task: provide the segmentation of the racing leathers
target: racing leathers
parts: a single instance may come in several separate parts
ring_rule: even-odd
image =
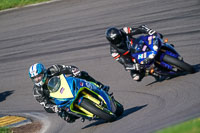
[[[134,50],[131,50],[130,52],[129,46],[131,45],[135,46],[138,42],[137,38],[132,37],[135,35],[143,34],[161,36],[162,38],[162,34],[158,33],[155,31],[149,28],[145,25],[142,25],[137,28],[129,27],[125,27],[121,29],[120,30],[122,38],[121,44],[117,44],[117,46],[112,44],[110,44],[110,50],[111,56],[125,67],[125,70],[129,70],[131,75],[133,79],[133,80],[137,81],[141,81],[145,75],[145,71],[142,67],[142,65],[138,63],[137,59],[132,58],[131,55],[131,51],[133,54]],[[148,59],[147,60],[148,62]]]
[[[36,99],[44,108],[48,113],[52,113],[57,112],[59,116],[60,116],[68,122],[74,122],[77,117],[69,114],[65,111],[64,113],[63,110],[59,110],[56,105],[52,102],[51,101],[49,97],[50,93],[48,89],[47,88],[47,84],[45,83],[42,87],[34,85],[33,90],[33,94]],[[57,76],[61,74],[64,74],[79,78],[84,79],[88,81],[94,82],[95,83],[101,87],[99,88],[105,89],[103,90],[108,91],[109,87],[104,85],[90,76],[87,72],[83,71],[79,71],[79,69],[75,66],[70,65],[66,66],[67,65],[61,65],[55,64],[48,68],[46,72],[47,72],[47,78],[49,79],[54,76]]]

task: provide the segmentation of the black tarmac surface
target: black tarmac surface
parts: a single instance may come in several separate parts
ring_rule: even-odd
[[[150,133],[167,126],[200,116],[200,73],[191,74],[156,83],[153,77],[146,77],[143,81],[138,83],[133,81],[130,76],[121,65],[113,60],[109,53],[109,46],[105,37],[105,31],[107,27],[114,26],[120,28],[124,26],[138,26],[141,24],[145,24],[159,32],[169,39],[169,42],[174,44],[178,52],[183,56],[185,61],[195,66],[198,72],[200,68],[200,5],[200,0],[175,0],[171,1],[159,0],[63,0],[63,1],[6,12],[0,13],[0,109],[0,113],[40,113],[43,115],[48,116],[47,125],[51,124],[49,128],[45,128],[46,133],[103,133]],[[82,70],[86,71],[95,78],[109,86],[114,93],[115,98],[123,104],[125,109],[124,115],[116,121],[111,123],[105,123],[102,121],[87,121],[83,123],[78,120],[74,124],[69,124],[65,122],[55,114],[49,114],[44,112],[41,106],[37,103],[32,94],[32,83],[28,76],[28,70],[30,66],[37,62],[42,62],[48,67],[54,64],[76,65]]]

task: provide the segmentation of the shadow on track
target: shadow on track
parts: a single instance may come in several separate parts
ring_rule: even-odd
[[[145,104],[145,105],[133,107],[125,110],[124,111],[123,115],[118,118],[117,120],[123,119],[122,118],[127,116],[133,113],[142,109],[147,106],[149,105],[147,104]]]
[[[14,90],[10,91],[7,91],[0,93],[0,102],[5,101],[3,100],[7,100],[5,99],[10,95],[14,93]]]
[[[153,81],[153,82],[146,85],[147,86],[151,85],[155,83],[162,82],[165,80],[170,80],[177,77],[184,76],[190,73],[184,72],[183,73],[179,73],[179,74],[173,76],[169,76],[159,80]],[[200,64],[196,64],[198,65],[193,65],[193,67],[195,71],[194,73],[196,73],[200,71]]]
[[[195,72],[199,72],[200,70],[200,64],[196,64],[198,65],[193,65],[193,66],[195,70]]]
[[[123,115],[116,119],[118,120],[115,121],[122,119],[122,118],[127,116],[137,111],[138,111],[147,106],[147,104],[145,105],[133,107],[125,110],[124,111]],[[93,126],[97,126],[101,124],[108,123],[103,120],[99,120],[99,121],[92,123],[82,128],[83,129],[85,129]]]

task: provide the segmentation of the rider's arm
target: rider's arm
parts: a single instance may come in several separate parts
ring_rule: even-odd
[[[34,86],[33,90],[33,94],[37,102],[39,102],[44,108],[48,113],[53,113],[58,111],[57,105],[54,104],[50,102],[48,96],[49,98],[49,91],[47,90],[45,90],[41,87]]]
[[[67,74],[75,76],[79,76],[80,75],[80,71],[79,70],[76,66],[68,65],[64,65],[54,64],[56,65],[52,65],[52,66],[48,68],[48,74],[52,76],[57,75],[63,74]]]
[[[133,60],[129,59],[131,58],[126,55],[120,54],[115,48],[111,47],[110,48],[110,52],[112,57],[117,61],[123,65],[126,70],[134,70],[139,71],[140,70],[140,66],[139,65],[135,59]]]
[[[110,48],[110,53],[113,58],[117,61],[123,65],[124,65],[124,57],[122,56],[121,55],[115,48],[111,47]]]
[[[157,34],[156,31],[149,28],[145,25],[142,25],[136,28],[132,27],[125,27],[121,29],[122,32],[126,34],[131,36],[141,34],[145,34],[152,35]]]
[[[110,48],[110,52],[112,57],[121,64],[125,67],[125,69],[128,67],[130,67],[134,65],[134,63],[135,62],[131,61],[130,57],[129,57],[126,55],[124,55],[118,52],[115,48],[111,47]]]
[[[43,91],[45,90],[41,87],[35,86],[34,85],[33,91],[33,95],[38,102],[43,106],[47,108],[48,108],[52,105],[48,102],[48,99],[46,95],[49,95],[49,94],[44,95],[46,94],[44,93],[48,93]]]

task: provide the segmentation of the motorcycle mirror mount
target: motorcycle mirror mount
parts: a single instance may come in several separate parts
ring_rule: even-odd
[[[167,43],[168,42],[168,38],[167,37],[164,41],[164,43]]]

